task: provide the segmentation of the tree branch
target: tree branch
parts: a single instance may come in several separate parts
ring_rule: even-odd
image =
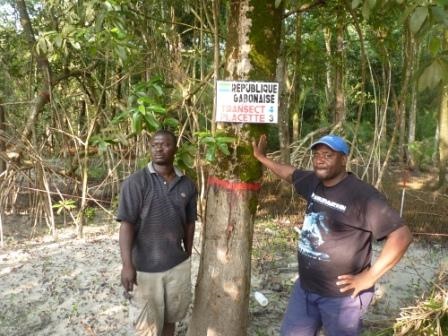
[[[304,4],[299,7],[284,14],[283,19],[284,19],[288,17],[297,13],[300,13],[308,11],[314,8],[325,4],[326,2],[326,0],[315,0],[314,2],[306,4]]]

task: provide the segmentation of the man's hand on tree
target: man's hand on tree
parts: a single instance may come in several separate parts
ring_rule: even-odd
[[[265,154],[267,146],[267,138],[265,134],[261,135],[259,140],[257,144],[256,140],[252,141],[253,153],[254,157],[257,159],[262,158],[260,157],[265,157]]]

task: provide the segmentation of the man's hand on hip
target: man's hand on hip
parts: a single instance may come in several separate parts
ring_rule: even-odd
[[[358,274],[354,275],[342,275],[338,276],[338,280],[336,283],[340,288],[340,292],[345,292],[353,290],[351,297],[355,298],[361,291],[371,288],[374,284],[373,277],[369,274],[369,269],[367,269],[362,272]]]

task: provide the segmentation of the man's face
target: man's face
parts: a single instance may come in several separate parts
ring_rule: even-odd
[[[313,168],[315,173],[319,179],[326,183],[323,184],[332,185],[333,181],[335,185],[338,181],[339,183],[341,177],[345,175],[346,169],[346,156],[341,153],[334,151],[329,147],[323,144],[318,144],[313,148],[312,157]]]
[[[162,165],[172,164],[174,160],[174,156],[177,149],[173,137],[167,134],[156,134],[151,140],[150,145],[151,143],[151,149],[150,149],[152,161],[157,164]]]

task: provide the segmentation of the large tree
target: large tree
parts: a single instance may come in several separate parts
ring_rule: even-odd
[[[218,160],[209,182],[207,194],[206,215],[203,227],[203,243],[193,313],[189,328],[188,335],[212,335],[235,336],[245,335],[247,331],[250,285],[252,241],[254,217],[257,205],[257,194],[258,184],[254,183],[261,177],[261,168],[258,162],[252,157],[251,140],[265,130],[263,126],[243,124],[219,125],[218,132],[222,132],[237,139],[231,151],[231,155]],[[225,78],[235,80],[256,80],[271,81],[275,79],[276,62],[281,30],[282,6],[276,6],[279,1],[269,0],[241,0],[230,2],[230,7],[225,65]]]
[[[448,162],[448,83],[443,86],[442,98],[441,99],[439,115],[439,130],[440,134],[439,147],[439,180],[438,185],[441,191],[444,192],[446,191],[448,182],[447,181],[447,177],[448,168],[447,170]]]

